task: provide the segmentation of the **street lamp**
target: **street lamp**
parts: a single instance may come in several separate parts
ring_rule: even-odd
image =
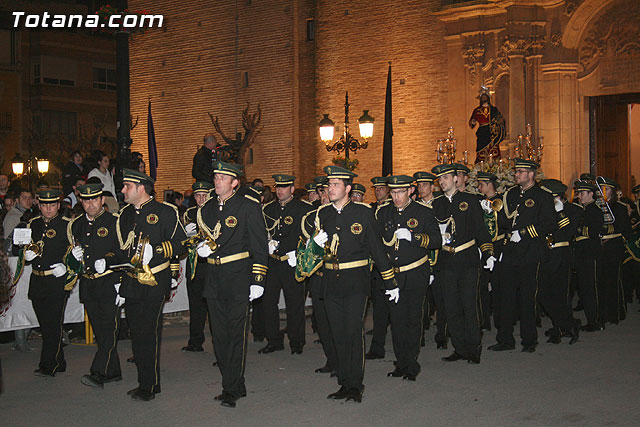
[[[50,163],[49,160],[42,158],[38,158],[30,156],[26,161],[21,157],[19,153],[16,153],[16,156],[12,160],[12,170],[15,175],[19,177],[26,174],[31,189],[32,183],[32,175],[37,174],[39,176],[43,176],[48,172]]]
[[[13,173],[17,176],[21,176],[24,172],[24,165],[25,167],[24,161],[18,152],[16,155],[12,160],[12,169]]]
[[[349,151],[355,152],[360,149],[366,149],[368,145],[367,140],[373,136],[373,126],[374,118],[368,114],[369,110],[364,110],[363,114],[358,120],[360,135],[364,142],[361,142],[350,134],[349,129],[349,111],[348,92],[346,92],[345,99],[345,110],[344,131],[342,136],[337,140],[333,142],[335,123],[330,119],[328,114],[323,114],[323,118],[319,124],[320,138],[325,144],[327,151],[336,151],[338,154],[345,151],[345,158],[349,158]]]

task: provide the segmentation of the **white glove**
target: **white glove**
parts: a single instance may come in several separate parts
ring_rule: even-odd
[[[518,230],[514,231],[513,230],[510,240],[511,241],[515,243],[516,243],[521,241],[521,237]]]
[[[262,296],[264,292],[264,288],[262,286],[256,285],[250,285],[250,291],[249,300],[250,302],[261,297]]]
[[[433,281],[434,283],[435,277],[434,275],[430,275],[429,280],[429,285],[432,285]]]
[[[324,247],[324,246],[328,240],[328,235],[325,231],[321,230],[320,231],[314,238],[315,243],[320,247]]]
[[[395,289],[387,290],[385,291],[385,295],[388,295],[389,297],[389,301],[393,301],[393,302],[397,303],[399,299],[399,288],[393,288]]]
[[[191,237],[197,234],[197,225],[194,223],[188,223],[185,227],[185,229],[187,237]]]
[[[71,252],[74,257],[77,261],[82,261],[83,256],[83,252],[84,252],[81,246],[78,245],[74,247]]]
[[[408,229],[404,228],[398,228],[394,233],[397,239],[400,240],[404,239],[410,242],[412,240],[412,236],[410,231]]]
[[[150,244],[146,243],[143,249],[143,254],[142,261],[143,265],[148,265],[150,262],[153,256],[153,250]]]
[[[555,200],[554,204],[555,210],[556,212],[560,212],[564,209],[564,205],[562,201],[560,200]]]
[[[296,252],[295,250],[287,253],[288,259],[287,258],[288,263],[291,267],[295,267],[296,265]]]
[[[53,270],[53,276],[57,278],[61,277],[65,275],[67,271],[66,266],[62,263],[57,263],[50,266]]]
[[[440,234],[445,234],[446,232],[447,224],[438,224],[440,230]]]
[[[272,255],[278,247],[279,243],[278,241],[271,239],[268,243],[268,249],[269,255]]]
[[[171,280],[171,288],[172,290],[177,288],[178,287],[178,283],[177,279],[173,278]]]
[[[490,256],[487,260],[486,265],[483,267],[486,269],[493,271],[495,263],[497,260],[494,256]]]
[[[120,296],[119,294],[119,290],[121,285],[122,284],[118,283],[113,285],[117,293],[115,301],[115,305],[119,307],[121,307],[125,302],[125,298]]]
[[[203,257],[201,258],[206,258],[213,253],[213,252],[205,240],[197,246],[197,250],[198,256]]]
[[[101,274],[106,270],[106,260],[103,258],[95,261],[94,266],[96,273]]]
[[[480,203],[483,210],[485,212],[488,214],[492,212],[493,211],[490,200],[486,199],[482,199]]]
[[[30,250],[26,250],[24,256],[26,261],[29,262],[36,258],[36,256],[37,256],[35,252]]]

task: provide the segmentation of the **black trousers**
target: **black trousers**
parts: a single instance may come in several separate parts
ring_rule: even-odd
[[[111,280],[80,278],[83,289],[83,302],[89,318],[96,339],[97,349],[90,370],[91,374],[100,374],[109,378],[121,376],[120,362],[117,347],[117,341],[119,330],[121,308],[115,305],[116,293]]]
[[[609,254],[605,245],[601,257],[598,261],[598,271],[599,277],[597,278],[598,298],[598,316],[601,323],[607,322],[616,323],[626,318],[626,308],[621,279],[622,261],[621,257]]]
[[[420,350],[420,346],[422,333],[424,312],[424,303],[426,295],[426,283],[423,287],[408,289],[405,288],[401,290],[399,299],[397,303],[387,300],[391,319],[392,340],[394,351],[397,361],[396,369],[406,374],[416,376],[420,371],[420,365],[417,360]]]
[[[251,302],[251,332],[255,339],[264,339],[266,335],[265,328],[265,322],[264,311],[263,298],[260,298]]]
[[[468,268],[458,265],[450,265],[441,270],[442,288],[446,312],[447,326],[455,352],[466,357],[479,357],[481,353],[481,341],[480,320],[478,314],[477,307],[479,272],[479,268]]]
[[[517,310],[519,310],[521,344],[525,346],[537,346],[536,311],[536,295],[538,290],[539,262],[519,266],[507,265],[501,265],[500,292],[500,322],[498,327],[497,342],[509,345],[515,345],[515,340],[513,334],[514,324],[517,318]]]
[[[621,278],[623,285],[625,301],[629,303],[633,302],[633,295],[635,290],[636,299],[640,299],[640,262],[636,261],[630,258],[624,261],[621,270]]]
[[[294,278],[295,269],[289,265],[287,261],[280,261],[270,258],[264,293],[262,300],[265,322],[266,337],[271,345],[282,345],[284,337],[280,330],[279,311],[278,306],[281,288],[284,294],[287,318],[287,332],[291,348],[302,348],[305,343],[305,314],[304,309],[306,297],[304,283],[298,283]]]
[[[222,381],[223,391],[237,398],[246,393],[244,373],[245,367],[249,319],[249,304],[248,299],[244,294],[226,299],[207,298],[213,335],[214,349],[220,371],[222,375]]]
[[[327,360],[326,365],[333,370],[337,370],[338,363],[335,345],[332,336],[329,321],[327,314],[325,301],[324,297],[318,287],[323,279],[315,273],[310,279],[313,310],[315,315],[318,335],[325,355]]]
[[[491,280],[491,271],[483,268],[479,272],[478,306],[478,311],[482,329],[491,329],[491,295],[489,289],[489,284]]]
[[[160,382],[160,350],[163,315],[162,311],[165,299],[165,295],[155,295],[140,299],[127,299],[125,303],[125,310],[131,335],[133,355],[137,366],[139,387],[143,390],[157,393],[161,391]]]
[[[560,334],[570,332],[575,324],[568,296],[569,292],[569,285],[571,274],[571,264],[570,255],[571,248],[561,248],[551,249],[550,257],[541,264],[538,298],[540,304],[552,320],[553,327],[559,329]]]
[[[68,296],[67,292],[58,292],[46,298],[34,298],[31,300],[33,308],[39,323],[42,335],[42,346],[40,358],[39,367],[48,373],[63,372],[66,370],[66,363],[62,343],[62,337],[64,313]]]
[[[385,356],[385,347],[386,335],[390,320],[390,316],[388,307],[386,303],[388,299],[386,295],[382,279],[376,269],[371,275],[371,281],[372,285],[371,289],[372,295],[373,319],[373,335],[369,350],[370,352],[381,356]]]
[[[365,351],[364,332],[364,317],[367,297],[360,295],[352,295],[343,297],[325,297],[325,306],[337,355],[338,367],[338,384],[347,388],[354,388],[360,391],[364,389],[363,381],[364,375],[364,355]]]
[[[433,272],[434,278],[431,288],[433,295],[436,308],[436,333],[433,339],[439,344],[446,344],[448,340],[449,332],[448,333],[447,323],[445,303],[443,291],[442,274],[440,270]]]
[[[588,324],[593,325],[597,324],[599,320],[598,316],[599,308],[598,310],[599,301],[597,285],[598,269],[595,258],[576,258],[576,272],[579,297],[583,307],[586,318]]]
[[[187,290],[188,296],[190,317],[189,326],[189,337],[188,346],[193,347],[200,347],[204,344],[205,338],[204,329],[208,313],[207,303],[203,296],[203,292],[206,281],[208,266],[206,261],[202,262],[198,260],[196,269],[196,273],[192,281],[190,278],[191,272],[187,268]]]

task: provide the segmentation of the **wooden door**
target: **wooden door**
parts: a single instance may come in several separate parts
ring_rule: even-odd
[[[628,104],[617,99],[612,99],[608,97],[601,97],[595,104],[595,143],[596,167],[595,174],[615,179],[622,188],[623,194],[628,195],[630,189],[629,148]]]

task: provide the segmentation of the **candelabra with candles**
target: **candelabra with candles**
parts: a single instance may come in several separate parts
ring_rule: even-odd
[[[436,158],[437,162],[443,164],[448,164],[455,163],[456,159],[457,145],[457,140],[454,135],[454,128],[449,126],[447,137],[446,139],[437,139]],[[464,150],[463,154],[462,164],[468,165],[468,151]]]
[[[542,159],[544,146],[543,143],[543,137],[538,137],[537,144],[532,133],[532,128],[531,124],[526,124],[526,135],[519,134],[515,148],[515,157],[536,161],[538,163],[540,163]]]

